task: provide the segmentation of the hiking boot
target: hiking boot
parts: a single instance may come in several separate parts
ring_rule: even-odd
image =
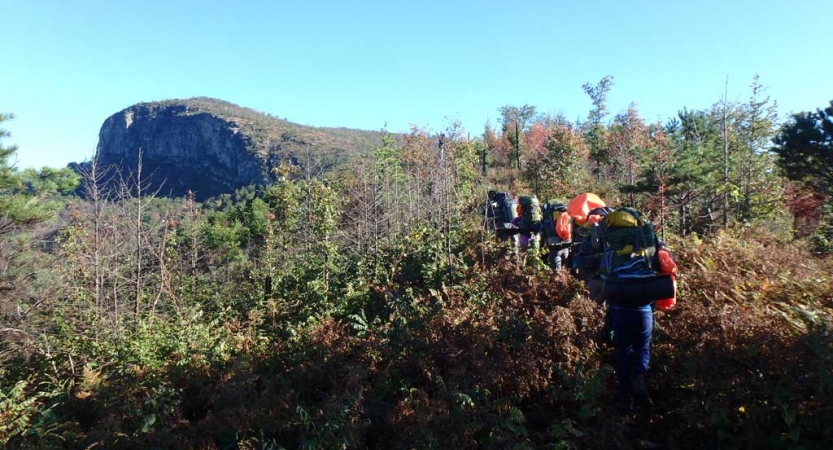
[[[642,394],[635,394],[634,400],[636,405],[642,409],[649,409],[653,406],[653,402],[650,397],[646,392]]]
[[[648,387],[645,375],[641,374],[636,377],[634,381],[634,397],[636,405],[644,409],[650,408],[653,404],[648,392]]]
[[[613,404],[615,410],[621,413],[627,413],[631,409],[633,397],[631,393],[623,390],[618,390],[615,396]]]

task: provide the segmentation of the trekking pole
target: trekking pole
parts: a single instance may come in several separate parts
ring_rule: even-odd
[[[484,268],[486,267],[485,250],[485,234],[486,228],[488,224],[488,209],[491,204],[487,204],[489,205],[483,208],[483,225],[481,228],[481,258]]]

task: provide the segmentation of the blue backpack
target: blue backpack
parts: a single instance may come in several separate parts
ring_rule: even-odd
[[[490,197],[490,201],[487,207],[486,215],[491,223],[493,228],[499,230],[503,229],[516,228],[511,222],[518,217],[517,206],[517,201],[509,192],[494,192]]]

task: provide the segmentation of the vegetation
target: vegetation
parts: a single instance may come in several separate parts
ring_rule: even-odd
[[[831,197],[833,190],[833,100],[830,106],[816,111],[795,114],[789,122],[784,125],[774,140],[776,145],[773,150],[780,158],[776,161],[789,179],[797,183],[799,188],[793,191],[792,209],[813,217],[816,224],[815,246],[818,251],[828,253],[833,251],[833,226],[830,222],[830,217],[833,212]],[[803,193],[801,187],[807,188]]]
[[[774,150],[780,157],[779,164],[785,171],[788,177],[808,184],[823,193],[830,193],[833,188],[833,125],[833,100],[831,105],[824,110],[795,114],[790,122],[786,124],[775,140],[776,146]]]
[[[357,448],[826,448],[833,439],[833,260],[818,244],[818,232],[831,218],[823,211],[828,200],[803,173],[800,186],[782,177],[767,142],[778,134],[773,103],[763,97],[755,79],[752,100],[737,105],[722,101],[705,111],[683,110],[667,124],[645,124],[635,106],[606,122],[605,96],[613,84],[608,76],[595,86],[584,86],[596,106],[584,123],[534,113],[535,107],[504,107],[503,131],[486,130],[482,138],[468,139],[458,123],[436,135],[420,128],[399,139],[383,134],[368,152],[324,177],[285,163],[274,167],[275,182],[199,204],[192,199],[158,199],[136,179],[115,190],[99,188],[108,168],[92,165],[81,182],[85,200],[56,196],[75,181],[46,170],[30,173],[2,164],[3,201],[37,205],[46,199],[62,201],[59,216],[5,216],[16,224],[2,235],[2,322],[0,330],[0,443],[6,448],[191,448],[200,449]],[[566,199],[580,192],[595,191],[611,204],[631,204],[652,217],[681,266],[677,308],[655,314],[651,385],[655,404],[650,413],[615,402],[612,351],[600,339],[604,310],[589,298],[580,281],[534,264],[521,268],[483,228],[476,207],[494,185],[544,198]]]
[[[369,149],[381,139],[381,132],[359,130],[343,128],[321,128],[301,125],[228,102],[206,97],[143,103],[131,107],[152,116],[162,111],[178,110],[177,114],[184,115],[210,114],[224,119],[229,122],[231,128],[246,136],[251,151],[267,161],[292,160],[302,165],[312,162],[318,167],[341,163],[359,155],[365,155]]]

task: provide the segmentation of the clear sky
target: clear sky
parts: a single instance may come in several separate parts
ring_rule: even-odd
[[[0,4],[0,58],[0,112],[16,114],[15,120],[1,124],[13,134],[3,144],[18,144],[17,167],[62,166],[94,155],[100,126],[108,116],[137,102],[208,95],[307,125],[406,131],[411,124],[440,130],[451,120],[460,120],[473,135],[481,134],[487,119],[495,126],[499,106],[530,104],[545,112],[560,112],[570,119],[584,117],[592,105],[580,86],[612,74],[615,83],[608,100],[613,114],[635,102],[646,121],[666,120],[682,108],[705,109],[722,97],[727,75],[730,100],[746,100],[753,75],[758,74],[782,113],[820,108],[833,98],[833,61],[829,49],[833,1],[785,0],[653,0],[427,1],[353,1],[141,0],[3,0]]]

